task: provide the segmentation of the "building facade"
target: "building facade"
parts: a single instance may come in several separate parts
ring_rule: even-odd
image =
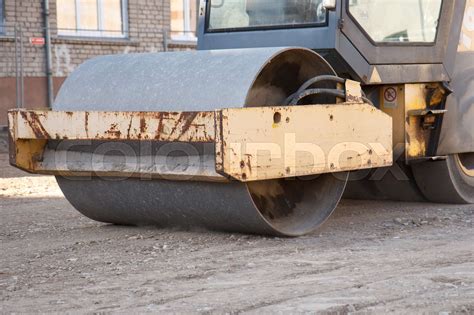
[[[47,56],[50,51],[49,81],[52,85],[52,95],[56,94],[65,78],[79,65],[86,60],[98,55],[145,52],[159,52],[167,50],[183,50],[194,49],[196,44],[195,34],[197,11],[197,0],[192,0],[0,0],[0,126],[7,123],[6,116],[7,110],[16,107],[41,108],[48,107],[48,75]],[[49,29],[51,45],[47,45],[46,29]]]

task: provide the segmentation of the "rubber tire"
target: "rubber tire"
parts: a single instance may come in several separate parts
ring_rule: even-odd
[[[446,160],[436,161],[430,161],[421,163],[413,164],[412,169],[417,185],[427,200],[438,203],[461,204],[474,204],[474,177],[466,174],[461,168],[457,160],[457,155],[449,155]]]
[[[367,171],[361,171],[366,173],[365,179],[352,181],[353,178],[357,178],[357,172],[350,174],[355,177],[349,179],[344,196],[344,198],[350,199],[377,200],[385,200],[409,202],[426,202],[424,196],[418,187],[411,170],[404,162],[398,161],[391,167],[371,170],[367,175]],[[406,180],[399,180],[399,176],[403,176]],[[379,178],[382,173],[383,177]]]

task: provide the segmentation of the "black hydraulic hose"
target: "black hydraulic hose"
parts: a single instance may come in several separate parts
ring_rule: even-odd
[[[362,96],[361,99],[366,103],[370,105],[375,107],[375,106],[371,100],[364,96]]]
[[[308,80],[294,93],[287,98],[285,102],[286,104],[290,104],[294,98],[295,96],[300,94],[307,89],[312,85],[318,82],[325,81],[333,81],[339,83],[345,83],[345,79],[336,76],[330,75],[324,75],[320,76],[314,77]]]
[[[298,90],[298,91],[288,97],[285,101],[286,104],[291,105],[297,105],[300,100],[308,96],[313,95],[322,94],[331,95],[342,98],[346,99],[346,95],[344,91],[339,90],[335,89],[326,89],[322,88],[316,89],[307,89],[312,85],[318,82],[327,81],[331,81],[344,84],[347,81],[343,78],[331,75],[323,75],[321,76],[314,77],[306,81]],[[364,95],[360,98],[366,103],[374,106],[373,102]]]
[[[339,90],[335,89],[326,89],[320,88],[322,89],[310,89],[306,90],[295,96],[289,104],[290,105],[297,105],[300,100],[304,98],[312,95],[316,95],[323,94],[330,95],[338,97],[345,98],[346,96],[344,92],[344,91]]]
[[[333,81],[335,82],[344,84],[346,80],[342,78],[336,76],[330,75],[321,75],[323,76],[318,76],[310,79],[305,82],[298,90],[296,93],[297,94],[307,89],[312,85],[318,82],[325,81]]]

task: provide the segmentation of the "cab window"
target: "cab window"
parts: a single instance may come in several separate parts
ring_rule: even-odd
[[[323,0],[209,0],[209,11],[208,30],[227,30],[253,28],[295,27],[313,25],[326,25],[327,14],[323,4]]]
[[[442,0],[348,0],[348,6],[350,14],[366,32],[374,42],[381,43],[401,43],[405,42],[410,43],[435,43],[441,10]]]

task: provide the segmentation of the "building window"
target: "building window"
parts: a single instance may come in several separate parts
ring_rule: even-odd
[[[198,0],[171,0],[170,7],[171,5],[171,37],[173,40],[194,41],[196,40],[197,16]]]
[[[5,32],[5,7],[4,0],[0,0],[0,34],[4,34]]]
[[[127,31],[127,0],[57,0],[57,22],[59,35],[93,37],[117,37],[122,38],[128,36]]]

